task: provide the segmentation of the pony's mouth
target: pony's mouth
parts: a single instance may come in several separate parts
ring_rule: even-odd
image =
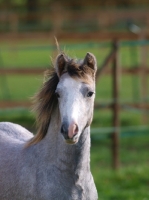
[[[76,144],[78,142],[78,138],[73,138],[71,139],[65,139],[65,142],[68,144]]]

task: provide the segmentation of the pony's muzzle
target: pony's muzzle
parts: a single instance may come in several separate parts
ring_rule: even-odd
[[[75,139],[76,135],[77,136],[79,129],[78,130],[78,125],[76,123],[66,124],[68,123],[63,123],[61,127],[61,132],[62,134],[66,140],[71,140]]]

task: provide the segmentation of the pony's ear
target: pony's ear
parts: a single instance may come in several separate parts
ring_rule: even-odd
[[[94,70],[94,75],[96,73],[97,69],[97,62],[95,57],[92,53],[88,52],[85,57],[84,60],[83,64],[87,65],[89,67],[93,70]]]
[[[58,77],[59,77],[64,73],[62,72],[66,71],[66,67],[67,59],[65,55],[63,54],[59,54],[56,59],[56,63],[55,67]]]

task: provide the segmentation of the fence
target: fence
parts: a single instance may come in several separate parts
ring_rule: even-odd
[[[103,9],[97,1],[97,5],[94,4],[90,6],[86,4],[77,8],[77,7],[65,5],[65,1],[63,4],[56,2],[51,4],[51,2],[44,5],[44,3],[40,4],[39,3],[34,5],[34,9],[29,7],[24,7],[26,5],[10,7],[12,6],[9,2],[7,6],[1,7],[0,12],[0,32],[10,32],[15,34],[26,31],[34,32],[37,31],[42,32],[40,31],[52,32],[52,34],[62,33],[67,32],[90,32],[104,30],[116,30],[127,31],[131,23],[141,24],[144,27],[148,27],[149,23],[149,15],[148,10],[144,7],[136,9],[131,8],[111,9],[111,7]]]
[[[113,102],[109,104],[104,105],[97,102],[95,102],[95,108],[100,109],[103,107],[110,108],[112,111],[112,120],[113,128],[108,132],[112,132],[111,135],[112,142],[113,168],[117,169],[119,166],[119,149],[120,119],[120,110],[125,108],[132,109],[141,109],[141,111],[146,111],[149,107],[148,102],[142,101],[137,103],[125,104],[120,103],[120,85],[119,80],[122,74],[136,74],[141,77],[142,87],[141,91],[142,99],[146,99],[148,95],[147,92],[147,79],[149,71],[147,67],[147,55],[145,58],[146,48],[149,43],[149,41],[144,40],[140,41],[130,41],[120,42],[115,40],[111,43],[88,43],[73,45],[71,46],[67,45],[67,49],[72,49],[70,48],[76,49],[85,48],[89,46],[91,48],[111,47],[111,51],[98,68],[97,75],[97,82],[100,82],[100,78],[103,73],[111,74],[112,80],[112,98]],[[121,46],[125,47],[128,46],[140,46],[142,55],[141,60],[143,60],[143,65],[141,62],[141,66],[136,66],[132,68],[121,68],[119,62],[119,50]],[[5,89],[9,91],[6,78],[7,74],[41,74],[44,70],[40,68],[36,69],[30,68],[14,69],[4,68],[0,68],[0,74],[3,79],[1,83]],[[0,101],[0,108],[9,107],[15,107],[17,105],[25,107],[31,106],[29,102],[19,102],[4,100],[6,101]],[[53,45],[48,47],[40,47],[40,49],[49,49],[53,51],[56,49]],[[142,120],[147,121],[147,117],[146,112]],[[27,47],[18,49],[21,50],[28,50]],[[109,63],[112,63],[112,67],[113,68],[109,69]],[[37,46],[32,48],[38,50]],[[5,95],[9,96],[9,92]],[[147,128],[145,126],[145,131]],[[2,58],[1,61],[2,64]]]

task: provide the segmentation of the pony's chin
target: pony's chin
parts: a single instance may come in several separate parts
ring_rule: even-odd
[[[75,139],[68,139],[64,141],[67,142],[65,143],[72,145],[76,144],[78,141],[78,139],[73,140]]]

